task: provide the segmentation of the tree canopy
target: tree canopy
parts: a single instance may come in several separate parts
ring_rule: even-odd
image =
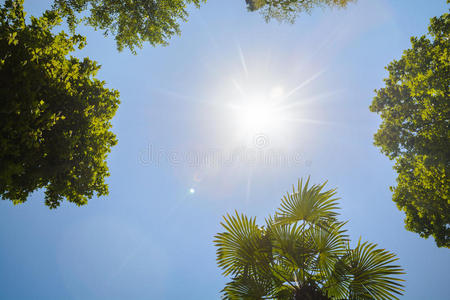
[[[356,0],[246,0],[248,11],[258,11],[265,17],[266,21],[273,19],[280,21],[294,22],[298,15],[302,13],[310,13],[313,8],[318,7],[332,7],[343,8],[349,3]]]
[[[63,16],[67,18],[69,25],[73,30],[80,21],[90,26],[103,31],[105,35],[110,34],[114,36],[116,41],[118,50],[122,50],[125,46],[134,52],[136,47],[141,48],[144,42],[148,42],[152,45],[167,45],[169,39],[175,34],[180,34],[180,21],[186,21],[188,15],[187,6],[192,4],[198,7],[207,0],[97,0],[54,0],[54,6]],[[79,17],[82,12],[84,17]]]
[[[411,38],[412,47],[404,52],[401,58],[390,63],[387,68],[390,76],[384,80],[386,86],[379,89],[370,107],[371,111],[381,114],[382,122],[378,131],[374,137],[374,144],[391,159],[395,160],[394,169],[398,172],[397,186],[391,188],[396,205],[406,213],[405,223],[408,230],[419,233],[423,237],[433,236],[439,247],[450,247],[450,183],[449,179],[450,157],[450,33],[450,17],[447,13],[439,17],[432,18],[428,35]]]
[[[174,35],[180,35],[180,23],[187,21],[188,13],[187,9],[190,4],[198,8],[207,0],[84,0],[54,0],[53,8],[66,19],[73,33],[80,22],[93,27],[97,30],[101,30],[106,35],[114,35],[119,52],[128,47],[134,54],[137,48],[141,48],[146,41],[154,46],[161,45],[167,45],[170,38]],[[343,7],[356,0],[245,0],[249,11],[260,11],[267,21],[274,18],[280,21],[293,22],[300,13],[304,12],[309,13],[314,7]]]
[[[86,58],[82,60],[67,55],[76,48],[83,48],[85,41],[84,37],[77,35],[69,36],[63,32],[54,35],[51,30],[62,21],[55,11],[47,11],[39,18],[31,17],[31,23],[26,25],[23,7],[23,0],[6,0],[0,11],[0,95],[1,99],[0,116],[0,194],[2,198],[12,200],[15,204],[25,202],[31,192],[41,188],[45,188],[45,203],[51,208],[57,207],[64,198],[79,205],[85,204],[95,194],[104,195],[109,192],[104,178],[109,175],[106,158],[111,146],[116,144],[115,135],[110,131],[111,125],[110,121],[119,105],[118,92],[104,87],[105,83],[94,78],[100,67],[97,63]]]
[[[397,276],[404,274],[402,268],[394,264],[397,259],[394,254],[386,250],[378,248],[376,244],[358,241],[355,247],[351,247],[343,222],[337,220],[338,205],[335,190],[323,191],[326,183],[309,186],[309,179],[304,184],[301,180],[296,187],[281,200],[281,206],[272,217],[267,218],[264,226],[257,225],[255,218],[250,218],[242,214],[226,215],[222,224],[225,231],[217,234],[214,241],[217,248],[217,262],[225,276],[231,276],[231,281],[227,283],[222,292],[225,299],[313,299],[318,300],[341,299],[399,299],[395,296],[402,293],[402,280]]]

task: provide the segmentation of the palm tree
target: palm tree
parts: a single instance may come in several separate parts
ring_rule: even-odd
[[[225,215],[222,225],[226,231],[216,235],[214,243],[217,248],[217,262],[224,275],[232,278],[222,291],[224,299],[298,299],[313,300],[346,299],[352,300],[367,299],[383,300],[388,299],[398,299],[395,295],[402,295],[402,280],[397,276],[405,273],[401,267],[393,264],[397,259],[395,255],[383,249],[379,249],[376,244],[358,241],[357,245],[352,249],[344,228],[345,223],[337,220],[337,199],[335,190],[322,191],[326,183],[309,187],[309,177],[305,184],[299,179],[297,189],[283,197],[280,208],[276,212],[274,216],[267,219],[264,226],[257,225],[255,218],[249,218],[243,214]]]

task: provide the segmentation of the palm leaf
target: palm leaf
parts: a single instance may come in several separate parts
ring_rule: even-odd
[[[236,275],[241,273],[250,266],[261,268],[266,267],[269,259],[270,261],[270,243],[265,236],[263,228],[259,227],[256,223],[255,218],[249,218],[244,215],[240,215],[236,212],[236,216],[227,215],[221,224],[226,231],[216,235],[214,242],[217,249],[216,253],[218,266],[224,270],[223,275]]]
[[[342,255],[345,254],[348,237],[343,227],[347,223],[339,222],[333,222],[335,223],[326,224],[326,226],[313,226],[307,229],[305,233],[311,248],[316,250],[316,258],[315,263],[316,271],[321,275],[318,277],[326,278],[331,275],[334,266]]]
[[[236,277],[231,281],[227,283],[222,291],[223,295],[223,299],[262,299],[267,295],[273,293],[274,291],[272,284],[272,279],[263,277],[251,274],[253,275],[245,276],[241,275]]]
[[[309,272],[314,261],[317,252],[309,245],[304,232],[304,226],[295,224],[289,225],[283,225],[278,224],[268,227],[272,241],[272,252],[275,262],[290,272],[287,276],[287,282],[294,282],[299,285],[309,276]]]
[[[287,193],[287,195],[282,198],[281,206],[278,210],[275,217],[276,222],[282,224],[291,224],[296,222],[303,221],[311,224],[326,223],[336,221],[337,211],[338,207],[337,202],[338,198],[332,198],[336,193],[334,189],[322,192],[322,190],[326,184],[308,186],[309,182],[309,176],[306,182],[303,186],[303,179],[299,180],[296,191],[294,185],[293,188],[292,194]]]
[[[349,250],[349,254],[347,257],[349,267],[348,272],[352,278],[349,287],[349,299],[372,299],[376,300],[393,299],[398,299],[395,295],[402,295],[403,287],[401,283],[403,280],[396,276],[405,274],[403,269],[399,266],[394,264],[398,259],[395,254],[383,249],[378,249],[376,244],[365,242],[363,243],[359,240],[355,249]]]

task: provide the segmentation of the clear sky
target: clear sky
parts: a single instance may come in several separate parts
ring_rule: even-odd
[[[382,79],[387,75],[384,67],[410,45],[410,36],[425,34],[430,18],[448,11],[446,0],[361,0],[344,10],[316,10],[310,15],[302,15],[294,25],[265,22],[259,14],[246,12],[244,0],[210,1],[199,10],[192,9],[187,23],[182,26],[182,36],[172,38],[169,46],[154,48],[147,44],[135,57],[126,50],[121,53],[116,51],[114,40],[88,28],[79,30],[89,38],[87,47],[75,55],[91,57],[103,66],[98,76],[121,93],[121,104],[113,122],[113,129],[119,141],[108,158],[111,175],[108,180],[111,195],[91,200],[84,208],[66,203],[54,211],[44,206],[42,192],[35,192],[25,204],[14,207],[10,201],[0,201],[0,300],[116,299],[217,299],[226,280],[216,266],[213,236],[220,230],[221,215],[236,210],[256,217],[261,222],[278,207],[281,197],[299,178],[311,175],[312,182],[317,183],[327,180],[330,188],[337,186],[343,220],[350,220],[347,227],[354,242],[360,237],[396,253],[406,271],[406,292],[402,299],[447,299],[450,294],[450,251],[436,247],[434,243],[404,229],[403,216],[392,201],[389,186],[395,184],[393,165],[371,142],[381,120],[367,109],[374,95],[373,90],[382,86]],[[270,95],[288,95],[286,107],[271,124],[244,132],[241,118],[234,108],[242,99],[239,89],[256,99]],[[25,0],[25,9],[38,16],[49,4],[43,0]]]

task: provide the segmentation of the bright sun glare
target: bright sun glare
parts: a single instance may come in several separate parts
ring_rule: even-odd
[[[266,94],[257,94],[248,96],[248,95],[243,96],[240,103],[233,106],[239,129],[247,135],[251,135],[271,132],[282,125],[282,119],[280,101],[283,95],[283,89],[280,87],[274,87],[271,91]]]
[[[334,95],[339,91],[329,91],[311,95],[311,90],[304,89],[323,74],[323,70],[310,74],[308,69],[302,67],[302,74],[294,76],[276,76],[277,72],[270,69],[269,62],[262,63],[258,56],[250,56],[252,63],[248,64],[239,46],[239,52],[242,69],[230,77],[229,84],[223,84],[224,80],[220,80],[221,86],[213,90],[221,100],[219,106],[227,109],[226,124],[230,126],[226,133],[227,138],[230,138],[229,143],[250,147],[255,146],[255,141],[261,136],[274,147],[289,147],[294,143],[293,134],[298,138],[300,134],[304,137],[312,131],[297,127],[299,123],[321,124],[325,125],[329,123],[316,119],[317,114],[310,109],[315,106],[314,101]],[[291,78],[298,78],[299,82],[293,82]],[[223,113],[222,108],[219,113]]]

